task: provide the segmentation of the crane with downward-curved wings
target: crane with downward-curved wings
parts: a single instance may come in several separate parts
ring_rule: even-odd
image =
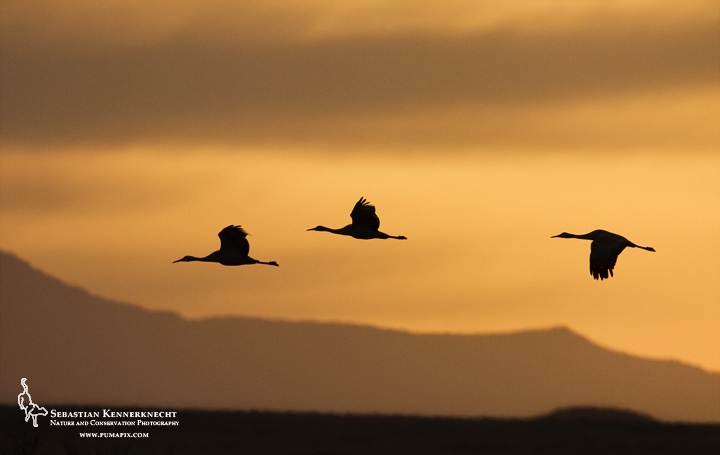
[[[591,240],[590,271],[594,278],[602,280],[613,276],[613,272],[618,256],[626,247],[639,248],[649,251],[656,251],[651,247],[647,247],[639,246],[619,235],[602,230],[596,230],[587,234],[579,235],[563,233],[550,238],[571,238]]]
[[[375,211],[375,207],[369,203],[362,196],[354,207],[350,215],[353,222],[339,229],[334,229],[323,226],[308,229],[308,231],[321,231],[350,236],[357,239],[406,239],[406,236],[392,236],[379,231],[380,221]]]
[[[254,264],[261,264],[279,266],[275,261],[265,262],[259,261],[248,256],[249,252],[249,243],[247,239],[247,232],[240,226],[229,225],[218,234],[221,242],[220,249],[212,253],[205,257],[186,256],[173,262],[189,262],[193,261],[212,262],[216,262],[226,266],[232,266]]]

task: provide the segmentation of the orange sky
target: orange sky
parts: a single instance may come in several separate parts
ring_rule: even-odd
[[[4,2],[0,9],[0,140],[0,247],[65,280],[103,296],[195,317],[237,315],[358,322],[421,331],[482,332],[566,325],[605,346],[640,355],[676,359],[720,371],[720,7],[715,1],[666,6],[666,2],[489,2],[481,7],[472,2],[354,2],[352,7],[331,2],[114,2]],[[596,283],[588,273],[589,242],[549,238],[564,231],[581,234],[595,229],[611,230],[658,251],[627,250],[619,257],[614,279]],[[186,254],[202,256],[218,248],[217,232],[228,224],[242,224],[250,233],[251,257],[280,262],[280,267],[226,268],[212,264],[171,264]],[[343,227],[360,195],[376,205],[383,232],[408,236],[408,241],[362,241],[305,230],[316,225]]]

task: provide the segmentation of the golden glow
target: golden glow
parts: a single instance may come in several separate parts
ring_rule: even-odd
[[[149,2],[141,0],[107,1],[79,0],[68,1],[38,0],[32,2],[6,1],[0,7],[0,23],[4,27],[27,25],[40,32],[28,37],[39,43],[58,38],[84,41],[84,45],[94,46],[101,42],[122,46],[156,43],[189,36],[198,41],[228,42],[239,41],[306,41],[338,37],[371,36],[411,33],[470,34],[488,30],[509,29],[523,32],[545,30],[558,32],[591,27],[614,29],[637,26],[638,21],[649,27],[672,28],[680,24],[705,19],[717,13],[717,3],[711,0],[689,0],[679,3],[656,0],[618,0],[599,2],[590,0],[558,1],[522,0],[484,1],[450,0],[420,3],[408,0],[364,0],[349,2],[338,2],[330,0],[269,0],[237,2],[233,0],[164,0]]]
[[[2,218],[3,248],[17,253],[49,272],[100,295],[197,317],[234,314],[281,318],[349,321],[422,331],[479,332],[566,325],[606,345],[638,354],[682,359],[714,369],[720,368],[714,347],[718,345],[720,244],[717,234],[720,223],[720,159],[712,155],[695,155],[685,158],[638,155],[576,159],[562,154],[503,158],[499,156],[407,159],[356,156],[332,161],[310,154],[255,150],[242,152],[200,150],[176,154],[138,149],[101,155],[79,152],[59,155],[10,153],[3,156]],[[656,247],[657,254],[627,249],[619,258],[615,277],[600,284],[588,275],[589,242],[549,238],[561,232],[586,233],[598,227],[620,233],[638,244]],[[205,255],[218,248],[217,231],[229,224],[242,224],[251,234],[251,257],[280,262],[280,269],[170,263],[186,254]],[[348,223],[350,208],[361,195],[376,204],[384,232],[406,235],[409,241],[359,241],[305,230],[320,224],[338,228]]]
[[[356,322],[421,331],[482,332],[565,325],[603,345],[635,354],[677,359],[720,371],[720,82],[720,7],[716,1],[514,1],[492,2],[328,1],[44,1],[0,2],[2,99],[0,187],[0,248],[15,253],[38,268],[99,295],[193,318],[227,315]],[[615,232],[658,251],[625,250],[619,258],[614,279],[596,283],[588,272],[589,242],[549,238],[562,232],[585,233],[596,228]],[[280,262],[280,268],[171,263],[185,255],[205,255],[218,248],[217,231],[230,224],[240,224],[250,232],[251,257]],[[408,236],[408,241],[362,241],[305,230],[316,225],[343,227],[353,205],[362,195],[377,206],[383,232]]]

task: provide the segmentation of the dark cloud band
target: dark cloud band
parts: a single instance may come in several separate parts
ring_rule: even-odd
[[[422,112],[441,117],[447,109],[470,108],[491,112],[495,109],[511,109],[709,86],[720,80],[720,47],[716,17],[704,22],[669,28],[647,28],[531,34],[499,30],[464,36],[416,35],[334,39],[302,43],[199,43],[185,36],[155,44],[124,46],[66,40],[41,45],[25,44],[23,32],[7,27],[2,31],[0,75],[0,134],[5,144],[120,144],[178,138],[200,142],[227,142],[237,144],[279,140],[324,141],[361,141],[374,135],[360,119],[400,118]],[[404,142],[415,132],[398,127],[384,129],[389,139]],[[338,129],[331,125],[344,120],[345,127]]]

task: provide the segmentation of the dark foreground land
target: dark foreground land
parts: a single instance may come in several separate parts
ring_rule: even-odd
[[[0,453],[9,454],[317,454],[575,454],[720,454],[720,424],[679,424],[661,423],[645,417],[619,411],[584,409],[568,410],[533,419],[488,419],[436,418],[401,416],[374,416],[262,412],[178,410],[175,419],[180,424],[172,427],[131,427],[51,426],[51,415],[39,417],[37,429],[24,421],[24,413],[18,407],[0,406]],[[80,433],[147,433],[150,437],[81,437]],[[98,411],[102,414],[102,408],[57,406],[64,411]],[[92,419],[64,419],[80,421]]]

